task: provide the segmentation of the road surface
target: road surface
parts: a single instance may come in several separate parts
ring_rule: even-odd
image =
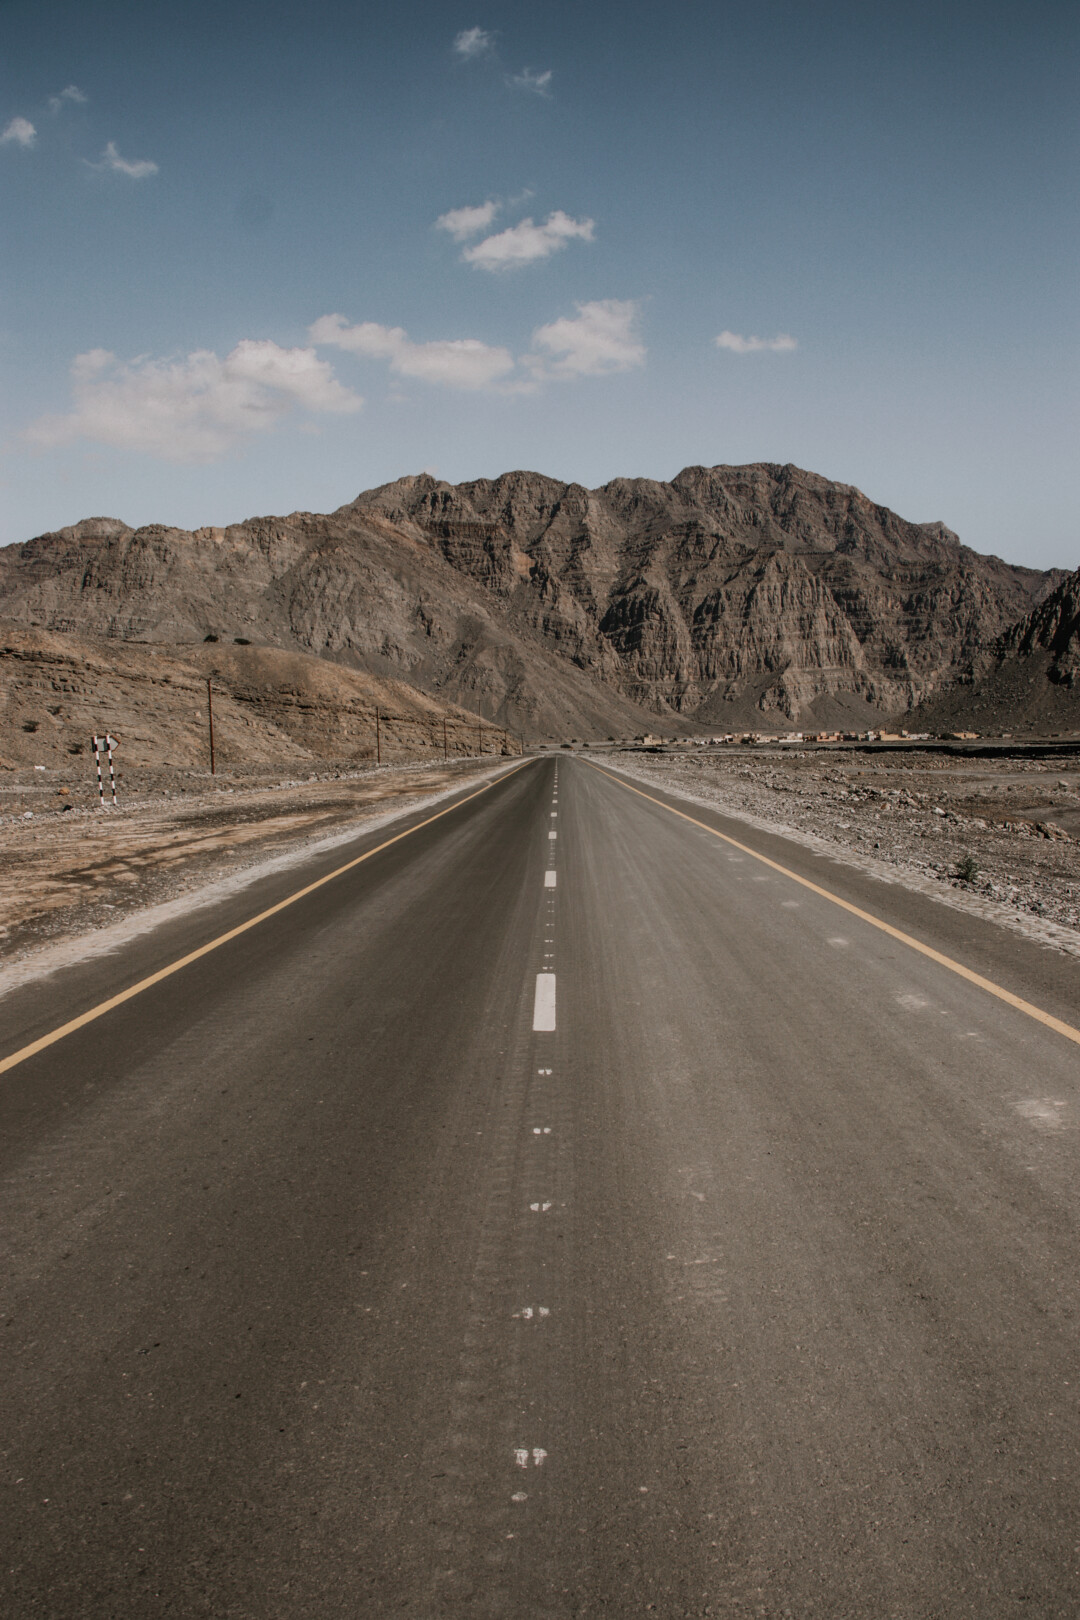
[[[338,1620],[377,1617],[793,1616],[795,1620],[1071,1616],[1080,1612],[1080,1061],[1077,964],[999,929],[576,759],[537,759],[331,854],[0,1002],[0,1055],[35,1048],[0,1075],[0,1209],[5,1237],[0,1614],[61,1620]],[[50,1043],[50,1033],[140,983],[146,987]]]

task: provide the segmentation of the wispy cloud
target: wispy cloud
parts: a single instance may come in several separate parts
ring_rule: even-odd
[[[359,410],[363,399],[336,381],[329,363],[318,358],[313,348],[285,349],[268,340],[242,340],[223,360],[211,351],[196,351],[180,359],[119,361],[112,352],[98,348],[77,356],[71,367],[74,408],[70,413],[39,418],[23,435],[28,443],[45,449],[83,439],[181,462],[207,462],[218,458],[247,436],[273,428],[295,406],[311,412],[340,414]]]
[[[158,164],[150,160],[127,160],[120,155],[113,141],[109,141],[99,162],[91,163],[87,160],[88,166],[96,169],[117,172],[134,179],[146,178],[159,172]]]
[[[390,371],[400,376],[470,391],[490,388],[504,379],[514,370],[515,360],[507,348],[488,345],[476,339],[439,340],[421,343],[414,342],[401,327],[390,328],[371,321],[350,326],[345,317],[335,314],[322,317],[309,328],[309,337],[314,344],[338,347],[365,358],[388,361]]]
[[[12,119],[0,135],[0,144],[13,144],[25,148],[30,148],[35,144],[36,136],[35,126],[26,118],[17,116]]]
[[[487,228],[502,205],[498,201],[489,200],[482,205],[466,206],[448,211],[436,219],[435,226],[450,233],[456,241],[463,241]]]
[[[529,218],[464,250],[461,259],[480,268],[493,272],[515,268],[550,257],[555,252],[566,247],[571,239],[592,240],[595,227],[592,219],[575,220],[560,210],[552,213],[539,226]]]
[[[66,103],[73,103],[82,104],[87,102],[88,98],[77,85],[71,84],[58,94],[50,97],[48,103],[50,111],[54,114],[58,114]]]
[[[646,349],[639,336],[640,302],[610,299],[575,304],[578,316],[561,318],[536,330],[532,339],[534,347],[546,351],[546,355],[526,355],[524,362],[537,378],[606,376],[638,367],[644,363]]]
[[[633,300],[600,300],[576,305],[577,314],[536,329],[532,335],[532,351],[516,359],[509,349],[469,338],[415,343],[402,328],[367,322],[350,325],[342,314],[325,315],[310,326],[308,335],[312,344],[341,348],[365,359],[387,361],[391,374],[468,391],[487,391],[505,395],[534,393],[545,383],[575,378],[608,376],[643,365],[647,351],[639,336],[640,302]]]
[[[487,57],[495,69],[504,73],[506,85],[542,97],[551,95],[552,70],[536,71],[527,66],[515,74],[505,73],[505,65],[497,48],[495,33],[477,26],[460,31],[453,40],[453,52],[459,59],[468,61]]]
[[[546,98],[550,93],[550,88],[553,75],[551,69],[537,73],[526,67],[518,74],[509,76],[507,81],[509,85]]]
[[[464,59],[474,59],[491,53],[494,48],[494,34],[477,26],[459,32],[453,41],[453,49],[456,55]]]
[[[725,329],[714,341],[718,348],[741,354],[766,351],[777,352],[787,352],[795,350],[798,346],[796,339],[788,334],[781,333],[771,339],[763,339],[756,336],[743,336]]]

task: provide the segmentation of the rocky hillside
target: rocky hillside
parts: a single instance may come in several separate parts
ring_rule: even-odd
[[[265,763],[298,766],[305,761],[375,759],[377,707],[382,761],[443,756],[444,722],[451,754],[477,754],[480,741],[476,716],[438,702],[401,683],[341,668],[307,655],[275,649],[200,644],[182,651],[28,629],[0,623],[0,767],[40,766],[90,771],[90,737],[107,729],[120,738],[122,765],[208,768],[207,677],[212,679],[216,757],[219,765]],[[502,752],[503,733],[486,724],[482,732],[485,752]],[[516,738],[506,744],[516,752]]]
[[[192,646],[210,636],[305,652],[463,702],[530,734],[626,734],[673,712],[692,727],[858,721],[902,715],[949,684],[1045,598],[1061,578],[974,553],[941,524],[910,524],[853,489],[789,466],[687,468],[670,483],[620,478],[595,491],[525,472],[453,486],[424,475],[382,486],[328,516],[300,513],[189,533],[157,526],[137,530],[100,518],[0,551],[0,616],[55,631]]]
[[[1000,663],[1010,659],[1021,660],[1039,652],[1049,654],[1048,675],[1053,684],[1070,689],[1080,684],[1080,568],[1062,581],[1037,608],[1008,632],[995,650]]]
[[[971,724],[976,729],[1042,733],[1080,730],[1080,570],[1063,578],[1044,600],[960,671],[953,682],[925,702],[917,713],[917,723],[936,730]]]

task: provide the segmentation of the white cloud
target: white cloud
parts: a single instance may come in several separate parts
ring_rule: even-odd
[[[0,144],[15,144],[24,148],[30,148],[36,141],[36,130],[33,124],[23,117],[13,117],[0,136]]]
[[[542,225],[537,225],[529,218],[464,250],[462,260],[489,271],[509,269],[547,258],[564,247],[573,238],[592,241],[595,223],[590,219],[574,220],[561,211],[554,211]]]
[[[556,358],[551,360],[535,355],[525,357],[525,362],[538,378],[550,377],[603,376],[628,370],[643,364],[646,352],[636,329],[641,309],[638,301],[609,299],[576,304],[578,316],[561,318],[533,332],[533,344]]]
[[[535,73],[526,66],[519,74],[511,76],[507,81],[508,84],[535,94],[547,97],[550,93],[550,86],[552,78],[552,70],[547,70],[540,73]]]
[[[487,345],[476,339],[441,340],[422,343],[413,342],[401,327],[389,328],[370,321],[350,326],[342,315],[323,316],[309,328],[309,337],[316,345],[333,345],[365,358],[389,361],[389,371],[400,376],[460,389],[479,390],[497,385],[515,368],[514,358],[506,348]]]
[[[453,49],[456,54],[465,59],[473,59],[490,53],[494,47],[494,34],[479,27],[474,27],[458,33],[453,42]]]
[[[122,157],[119,153],[114,142],[110,141],[105,148],[102,158],[98,163],[88,165],[94,168],[111,170],[135,179],[141,179],[158,173],[158,164],[150,160],[129,160]]]
[[[789,335],[782,333],[771,339],[762,339],[756,336],[745,337],[725,329],[715,340],[716,347],[740,354],[763,351],[780,352],[794,351],[798,347],[796,339]]]
[[[113,365],[116,358],[112,352],[104,349],[98,348],[76,356],[70,367],[70,374],[75,384],[81,384],[89,381]]]
[[[132,449],[176,461],[211,461],[249,434],[270,429],[295,406],[314,412],[347,413],[360,409],[362,399],[336,381],[329,363],[318,358],[312,348],[285,349],[268,340],[243,340],[223,360],[211,351],[197,351],[181,359],[159,361],[145,356],[125,364],[108,350],[96,349],[77,356],[70,369],[75,409],[68,414],[42,417],[26,430],[26,441],[44,448],[86,439],[123,449]]]
[[[436,227],[447,231],[458,241],[463,241],[489,226],[501,206],[498,202],[490,200],[481,205],[463,207],[451,210],[438,217],[435,223]]]
[[[50,97],[48,104],[51,112],[55,114],[60,112],[63,106],[67,102],[83,104],[87,102],[88,98],[76,85],[70,84],[58,94]]]

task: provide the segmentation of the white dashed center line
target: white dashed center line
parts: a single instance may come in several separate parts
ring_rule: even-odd
[[[545,873],[545,888],[556,888],[556,870],[548,869]]]
[[[556,974],[544,972],[537,974],[534,1003],[533,1031],[554,1031],[556,1027]]]

